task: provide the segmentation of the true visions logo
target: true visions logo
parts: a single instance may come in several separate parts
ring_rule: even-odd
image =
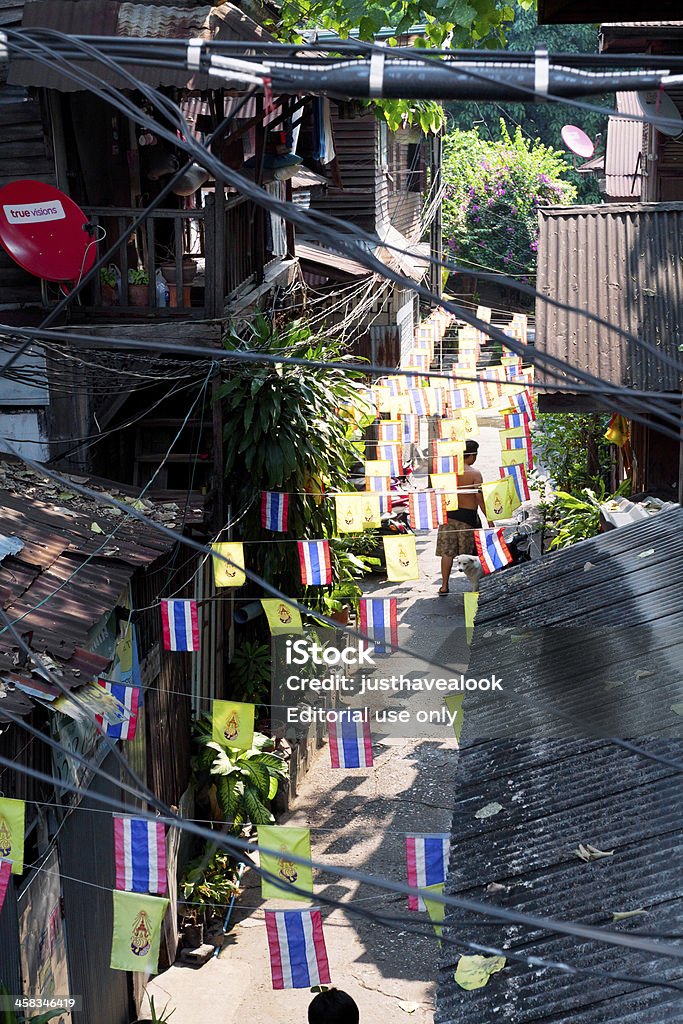
[[[61,220],[67,218],[61,200],[53,200],[39,203],[3,205],[3,209],[8,223],[31,223]]]

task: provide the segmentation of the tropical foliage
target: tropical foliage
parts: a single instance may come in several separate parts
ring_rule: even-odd
[[[525,137],[519,127],[511,136],[502,120],[500,141],[483,140],[478,130],[449,132],[444,141],[443,173],[446,191],[443,209],[443,228],[446,250],[458,264],[522,277],[534,274],[538,244],[537,212],[540,206],[572,203],[577,192],[564,178],[568,166],[563,154]]]
[[[561,490],[577,493],[584,488],[594,488],[609,484],[612,464],[612,448],[604,436],[608,425],[609,415],[592,413],[584,414],[561,413],[539,415],[534,436],[534,445],[537,461],[554,486]]]
[[[583,488],[578,496],[562,491],[555,492],[552,504],[546,508],[545,522],[556,533],[550,545],[550,550],[568,547],[579,541],[596,536],[600,531],[600,506],[615,498],[629,492],[629,484],[627,480],[613,495],[607,495],[605,486],[602,481],[597,492],[590,488]]]
[[[240,892],[236,868],[233,861],[228,854],[209,843],[200,856],[188,863],[185,873],[179,884],[179,899],[188,905],[187,909],[195,919],[203,915],[211,916],[215,909],[226,907],[232,897]]]
[[[362,41],[373,42],[380,33],[384,42],[394,46],[413,27],[420,26],[419,35],[410,37],[417,48],[449,47],[460,48],[479,44],[494,47],[504,45],[507,30],[515,16],[515,8],[506,0],[330,0],[284,0],[280,9],[280,21],[270,27],[281,37],[288,40],[299,39],[304,29],[321,28],[336,33],[344,40],[354,33]],[[378,114],[385,118],[392,130],[404,126],[418,126],[425,132],[440,130],[444,116],[438,103],[429,101],[380,100],[373,104]],[[534,0],[517,0],[517,7],[530,8],[535,6]]]
[[[493,141],[500,140],[500,123],[501,117],[510,133],[520,124],[527,136],[553,148],[562,148],[561,129],[569,120],[578,125],[595,141],[606,129],[606,113],[591,110],[569,111],[565,104],[553,103],[507,103],[503,105],[483,102],[451,102],[446,106],[450,126],[465,131],[477,126]],[[597,53],[599,42],[597,26],[589,24],[538,26],[535,6],[518,4],[513,1],[515,16],[513,21],[505,30],[507,50],[532,53],[538,46],[546,46],[551,53]],[[576,161],[568,154],[570,167],[566,176],[577,188],[581,202],[599,202],[596,177],[577,173],[571,166]],[[593,103],[613,107],[613,97],[596,97]]]
[[[274,798],[281,782],[287,778],[287,767],[284,761],[268,749],[272,747],[272,739],[259,733],[254,734],[253,746],[247,750],[224,748],[212,739],[211,718],[203,715],[198,721],[196,738],[200,748],[198,755],[192,760],[196,789],[214,798],[222,819],[232,834],[239,834],[245,824],[267,824],[274,820],[268,805]]]
[[[238,513],[236,539],[263,539],[260,508],[261,491],[281,491],[289,493],[288,537],[297,539],[333,537],[336,532],[333,504],[322,499],[323,492],[348,489],[348,470],[357,455],[352,443],[365,419],[359,382],[353,372],[332,369],[325,365],[341,358],[347,363],[351,361],[339,343],[313,335],[305,321],[296,322],[280,330],[263,317],[255,319],[243,337],[231,332],[225,343],[227,349],[256,351],[275,357],[300,357],[321,362],[325,368],[303,367],[282,362],[260,365],[252,363],[235,363],[219,393],[224,413],[226,462],[225,470],[234,510]],[[292,596],[302,596],[296,544],[290,543],[256,544],[250,551],[250,565],[263,577]],[[335,582],[344,559],[342,552],[333,565]],[[345,548],[353,552],[354,540],[350,540]],[[272,540],[283,539],[283,535],[275,535]]]

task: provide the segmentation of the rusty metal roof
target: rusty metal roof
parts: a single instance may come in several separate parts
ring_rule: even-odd
[[[448,892],[524,912],[628,932],[678,933],[681,911],[680,776],[675,770],[614,745],[609,736],[633,736],[637,745],[680,761],[683,756],[682,720],[670,707],[681,701],[681,654],[683,650],[683,510],[678,507],[527,564],[497,573],[482,581],[468,677],[499,675],[522,700],[467,693],[457,775]],[[443,947],[436,1024],[664,1024],[679,1017],[680,993],[607,979],[593,979],[511,962],[480,991],[462,991],[452,978],[458,956],[469,951],[461,944]],[[683,978],[682,964],[512,924],[485,925],[454,910],[451,937],[572,965],[667,980]],[[580,843],[613,855],[586,864],[575,854]],[[611,915],[638,909],[647,913],[613,925]],[[499,812],[478,819],[475,814],[495,802]]]
[[[550,207],[539,210],[538,290],[542,293],[567,304],[585,309],[655,345],[677,359],[681,359],[678,349],[683,331],[683,202],[671,203],[619,203],[573,207]],[[565,311],[536,300],[536,347],[614,384],[652,390],[680,390],[679,374],[640,347],[574,313]]]
[[[609,116],[605,157],[605,194],[611,199],[623,199],[637,202],[641,197],[642,167],[639,160],[643,146],[643,122],[617,116]],[[642,117],[642,112],[635,92],[618,92],[616,96],[617,113]]]
[[[22,24],[23,29],[42,28],[78,35],[185,39],[196,38],[244,41],[266,41],[272,38],[252,17],[231,3],[210,4],[185,2],[174,5],[106,0],[26,0]],[[12,60],[8,79],[11,84],[36,86],[68,92],[84,88],[56,69],[28,60]],[[173,86],[201,89],[209,87],[210,78],[204,74],[192,76],[186,69],[153,68],[126,66],[127,70],[146,84],[154,87]],[[78,62],[78,67],[96,75],[104,81],[122,88],[130,88],[130,83],[99,63]]]
[[[62,682],[69,687],[82,685],[107,668],[108,660],[88,650],[90,630],[109,612],[113,610],[136,570],[150,566],[173,548],[175,541],[146,524],[128,518],[102,501],[85,498],[56,486],[53,482],[10,461],[0,464],[0,529],[7,538],[17,537],[24,544],[20,551],[5,556],[0,564],[0,602],[22,635],[28,636],[31,648],[52,658],[62,670]],[[174,528],[183,521],[183,507],[165,499],[158,503],[143,498],[143,511],[152,518]],[[0,672],[4,677],[13,670],[29,677],[31,669],[18,667],[16,643],[8,633],[0,633]],[[112,483],[105,488],[86,477],[87,485],[123,498],[121,485]]]

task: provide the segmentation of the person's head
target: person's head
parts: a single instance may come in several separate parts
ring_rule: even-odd
[[[479,446],[478,442],[470,438],[465,441],[464,458],[465,465],[472,465],[476,460]]]
[[[308,1024],[359,1024],[359,1010],[357,1004],[348,994],[341,990],[331,988],[316,995],[308,1007]]]

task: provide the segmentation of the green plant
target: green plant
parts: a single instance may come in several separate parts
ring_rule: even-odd
[[[445,185],[443,209],[444,247],[458,263],[521,276],[534,274],[538,244],[538,208],[542,205],[566,205],[574,200],[577,190],[563,178],[569,167],[564,154],[525,136],[519,126],[511,135],[501,120],[499,141],[481,139],[478,129],[467,131],[451,130],[444,138],[443,176]]]
[[[101,284],[106,285],[112,288],[116,288],[117,284],[117,277],[113,268],[109,266],[105,267],[101,267],[99,273]]]
[[[281,490],[290,493],[288,532],[294,538],[328,538],[336,532],[332,507],[319,496],[323,490],[343,490],[347,488],[348,468],[356,456],[351,439],[358,427],[340,412],[357,400],[359,386],[352,373],[326,368],[308,368],[278,362],[264,366],[236,363],[218,393],[222,405],[227,443],[225,473],[234,506],[249,509],[238,526],[239,539],[258,539],[264,537],[260,517],[260,493],[265,490]],[[227,350],[249,350],[268,354],[309,358],[326,364],[347,357],[341,344],[313,334],[308,324],[301,320],[280,328],[261,315],[244,328],[243,337],[232,331],[224,341]],[[295,598],[303,595],[296,544],[256,544],[252,564],[253,570]]]
[[[554,501],[545,510],[546,523],[554,528],[555,536],[550,545],[550,550],[565,548],[578,542],[598,535],[600,531],[600,506],[629,492],[630,482],[626,480],[613,495],[606,495],[604,482],[600,482],[597,494],[592,488],[583,488],[581,492],[583,498],[564,491],[554,492]]]
[[[236,699],[256,704],[262,703],[267,696],[271,677],[271,652],[269,646],[255,641],[245,641],[235,650],[230,665],[230,678],[232,694]]]
[[[188,916],[192,916],[195,920],[212,916],[216,908],[226,907],[232,897],[240,893],[237,869],[226,852],[217,849],[212,843],[207,843],[202,854],[188,864],[185,873],[179,883],[179,901],[188,905]]]
[[[433,100],[379,100],[370,102],[377,114],[386,121],[389,128],[394,131],[404,128],[418,128],[425,134],[432,133],[437,134],[446,124],[446,114],[441,104]]]
[[[610,445],[604,436],[609,420],[609,415],[594,413],[584,414],[559,413],[539,415],[534,436],[534,448],[538,461],[550,478],[553,485],[560,490],[575,493],[584,488],[599,488],[601,483],[607,486],[610,480],[613,455]]]
[[[163,1010],[157,1013],[154,1000],[154,996],[150,996],[148,1000],[150,1016],[149,1020],[154,1024],[164,1024],[168,1021],[175,1011],[175,1008],[171,1009],[167,1014],[166,1009],[166,1005]]]
[[[197,788],[207,785],[215,787],[216,799],[224,820],[233,834],[238,834],[245,824],[268,824],[274,820],[267,804],[275,798],[280,782],[287,778],[287,767],[282,759],[264,749],[272,745],[272,739],[259,733],[254,734],[253,746],[248,750],[225,748],[212,740],[212,726],[210,716],[202,716],[197,722],[196,739],[200,747],[200,753],[192,760]]]
[[[129,269],[128,274],[128,283],[134,285],[149,285],[149,276],[147,270],[140,268],[138,269]]]
[[[2,983],[0,983],[0,1024],[45,1024],[56,1017],[62,1016],[66,1012],[62,1009],[57,1009],[36,1015],[28,1016],[18,1009],[13,1008],[13,998],[8,988]]]

